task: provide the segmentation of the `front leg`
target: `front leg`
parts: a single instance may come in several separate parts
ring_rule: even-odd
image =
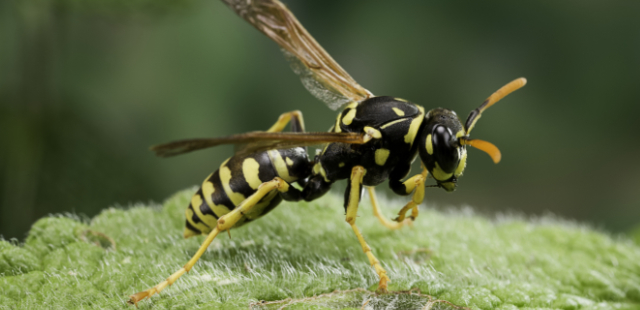
[[[407,195],[413,192],[412,200],[403,207],[398,214],[398,217],[394,220],[399,223],[403,222],[406,216],[406,212],[411,209],[412,213],[409,219],[414,220],[418,215],[418,205],[422,203],[424,199],[425,188],[424,184],[428,174],[428,170],[422,165],[423,170],[422,173],[414,176],[403,182],[398,179],[390,179],[390,187],[397,193],[403,195]]]
[[[366,173],[366,169],[361,166],[355,166],[352,170],[350,180],[345,195],[346,220],[351,226],[355,234],[370,262],[379,276],[380,280],[377,290],[380,293],[387,293],[387,283],[389,280],[387,273],[382,267],[378,259],[373,254],[361,233],[355,224],[363,183],[363,178]]]

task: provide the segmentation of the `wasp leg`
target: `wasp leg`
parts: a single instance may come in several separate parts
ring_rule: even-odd
[[[162,291],[166,287],[171,285],[186,272],[190,271],[218,234],[220,232],[230,229],[249,211],[264,197],[274,190],[286,193],[289,189],[290,185],[285,181],[278,177],[272,180],[261,184],[255,193],[247,198],[236,208],[227,214],[219,218],[217,222],[217,227],[211,231],[194,256],[179,270],[174,273],[169,277],[155,286],[147,290],[131,295],[128,303],[136,305],[140,301]]]
[[[380,211],[377,200],[374,187],[367,187],[369,194],[374,214],[384,226],[390,229],[397,229],[401,228],[405,224],[411,224],[411,219],[406,219],[405,221],[401,222],[390,221],[385,218]]]
[[[399,223],[403,222],[406,217],[406,212],[411,209],[412,213],[409,219],[414,220],[418,215],[418,206],[423,202],[424,198],[425,188],[424,184],[428,174],[428,170],[423,166],[423,170],[421,174],[413,176],[409,179],[401,184],[404,188],[407,194],[413,192],[412,200],[408,203],[399,211],[398,216],[393,220]]]
[[[279,118],[273,126],[266,131],[269,132],[279,132],[283,131],[287,124],[291,121],[291,132],[305,132],[304,122],[301,111],[295,110],[297,111],[293,111],[281,114]]]
[[[380,264],[379,260],[375,257],[360,231],[355,224],[362,187],[363,178],[366,173],[366,169],[361,166],[355,166],[352,170],[349,184],[345,196],[346,220],[351,226],[356,236],[362,247],[363,251],[367,256],[371,265],[375,268],[376,273],[379,275],[380,281],[377,290],[380,293],[387,293],[387,284],[389,280],[387,273]]]

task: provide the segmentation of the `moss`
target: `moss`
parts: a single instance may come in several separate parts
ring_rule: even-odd
[[[232,238],[222,235],[216,239],[193,270],[159,295],[139,303],[140,309],[242,309],[252,304],[255,309],[324,309],[346,308],[391,309],[419,309],[427,305],[435,309],[451,308],[455,305],[475,309],[640,309],[640,247],[630,240],[612,237],[580,225],[552,218],[530,220],[508,217],[491,220],[466,210],[443,212],[424,209],[413,226],[394,231],[384,228],[371,213],[367,201],[362,204],[358,225],[391,277],[390,289],[404,292],[380,296],[370,293],[377,286],[377,278],[344,219],[341,198],[335,194],[311,203],[285,203],[264,218],[231,232]],[[128,295],[154,285],[182,266],[197,249],[203,238],[182,239],[183,210],[194,190],[179,192],[161,205],[136,205],[127,209],[109,208],[87,223],[68,217],[51,217],[40,220],[34,224],[24,245],[17,246],[0,240],[0,309],[30,309],[44,305],[52,309],[127,309]],[[383,201],[383,211],[389,217],[400,207],[401,201]]]

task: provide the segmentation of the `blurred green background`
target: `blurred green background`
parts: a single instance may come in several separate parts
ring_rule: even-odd
[[[93,1],[51,0],[0,0],[0,236],[22,240],[33,221],[50,213],[77,212],[91,217],[110,205],[126,206],[135,201],[160,201],[179,190],[198,184],[233,152],[231,147],[218,148],[169,159],[156,159],[148,149],[150,145],[182,138],[220,136],[268,128],[283,111],[303,110],[308,131],[327,131],[337,115],[305,91],[274,44],[216,0],[115,0]],[[309,31],[357,81],[377,95],[393,95],[413,101],[428,109],[440,106],[456,110],[463,118],[492,92],[518,76],[527,77],[529,84],[487,111],[472,135],[500,146],[504,161],[495,166],[486,154],[471,149],[468,166],[455,194],[433,189],[427,191],[427,206],[440,207],[470,205],[480,213],[511,212],[535,215],[550,212],[615,232],[625,232],[640,223],[640,142],[638,138],[640,107],[640,0],[586,1],[370,1],[284,0]]]

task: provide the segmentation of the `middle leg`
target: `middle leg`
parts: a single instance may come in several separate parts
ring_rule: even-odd
[[[424,198],[425,188],[424,184],[428,174],[428,170],[423,165],[423,170],[421,174],[416,175],[401,184],[405,187],[407,193],[411,193],[413,190],[412,200],[408,203],[398,212],[398,217],[393,220],[399,223],[404,222],[406,215],[407,211],[412,210],[410,218],[413,221],[418,215],[418,206],[423,202]]]
[[[352,171],[347,192],[345,196],[346,216],[346,220],[351,226],[356,236],[362,247],[363,251],[367,256],[371,265],[373,266],[380,279],[377,292],[382,293],[387,293],[387,285],[389,278],[385,269],[380,264],[379,260],[375,257],[355,223],[363,184],[363,178],[366,173],[366,169],[361,166],[355,166]]]
[[[398,229],[402,227],[406,224],[411,226],[412,220],[410,219],[406,219],[402,222],[391,221],[384,217],[384,216],[380,210],[377,200],[375,192],[375,187],[367,187],[369,194],[372,207],[374,215],[378,218],[381,223],[386,227],[393,230]]]

